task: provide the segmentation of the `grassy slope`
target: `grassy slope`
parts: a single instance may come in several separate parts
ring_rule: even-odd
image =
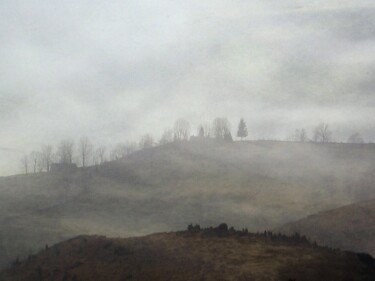
[[[315,215],[311,215],[306,218],[285,225],[276,230],[286,233],[291,233],[298,232],[308,236],[322,245],[328,245],[332,247],[337,247],[348,250],[352,250],[368,252],[375,256],[375,200],[371,200],[339,208],[332,210],[319,213]]]
[[[80,234],[99,234],[111,236],[124,236],[141,235],[168,229],[180,229],[190,222],[197,222],[204,226],[226,221],[236,226],[245,226],[253,231],[273,228],[286,222],[299,219],[310,214],[359,201],[375,194],[373,166],[375,162],[375,146],[338,144],[325,145],[273,142],[244,142],[231,144],[197,143],[173,144],[138,152],[126,159],[108,163],[100,167],[79,171],[73,175],[49,174],[9,177],[0,180],[0,248],[3,254],[0,258],[0,264],[18,255],[23,255],[42,247]]]
[[[375,273],[374,261],[367,263],[361,262],[356,254],[311,247],[305,244],[276,241],[271,241],[261,237],[232,235],[216,236],[205,236],[200,233],[190,234],[186,233],[162,233],[139,238],[117,239],[109,239],[97,236],[82,236],[59,244],[47,249],[23,262],[16,264],[1,277],[1,281],[72,280],[118,281],[129,280],[145,281],[190,280],[294,280],[305,281],[312,280],[371,280]]]

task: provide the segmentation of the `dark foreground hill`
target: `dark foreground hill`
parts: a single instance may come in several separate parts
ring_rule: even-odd
[[[223,221],[229,222],[236,227],[246,227],[250,230],[271,229],[288,222],[298,220],[311,214],[375,197],[375,145],[327,144],[275,142],[247,142],[221,143],[208,141],[198,142],[174,143],[137,152],[123,159],[106,163],[97,167],[81,169],[71,173],[48,173],[0,178],[0,267],[16,257],[33,253],[48,244],[53,244],[81,234],[92,234],[121,237],[137,236],[168,230],[177,230],[192,222],[199,222],[202,226],[215,225]]]
[[[97,236],[81,236],[45,249],[37,255],[33,256],[22,262],[17,261],[5,272],[0,277],[1,281],[38,281],[42,280],[59,281],[63,280],[88,281],[122,281],[127,280],[150,281],[204,280],[208,281],[233,280],[290,280],[307,281],[328,280],[332,281],[367,280],[375,280],[375,261],[368,255],[326,249],[311,245],[302,238],[251,234],[241,231],[227,230],[222,224],[219,228],[185,232],[156,234],[139,238],[113,239]]]
[[[318,213],[292,223],[289,223],[276,230],[289,234],[298,232],[307,236],[316,241],[322,245],[327,245],[333,247],[337,247],[348,250],[366,251],[375,256],[375,200],[353,204],[332,210]]]

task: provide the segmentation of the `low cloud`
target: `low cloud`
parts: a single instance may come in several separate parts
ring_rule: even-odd
[[[371,123],[371,109],[375,102],[373,77],[374,72],[375,8],[371,1],[300,1],[226,1],[145,1],[140,2],[114,1],[105,4],[101,1],[77,1],[73,3],[57,1],[42,2],[33,0],[4,2],[0,4],[0,70],[2,77],[0,84],[0,123],[2,127],[1,146],[25,152],[38,148],[42,142],[57,143],[62,137],[78,138],[83,134],[95,139],[97,143],[112,144],[129,139],[137,140],[143,133],[150,133],[157,137],[179,117],[189,119],[193,128],[218,116],[228,116],[234,128],[241,116],[247,120],[251,137],[283,138],[296,128],[306,127],[309,131],[319,121],[329,122],[338,139],[344,139],[354,131],[358,131],[369,141],[375,139],[375,125]],[[18,162],[7,154],[8,163]]]

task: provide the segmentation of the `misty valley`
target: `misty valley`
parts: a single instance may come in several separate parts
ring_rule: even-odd
[[[312,246],[309,251],[327,251],[329,255],[350,251],[375,255],[374,225],[371,221],[375,211],[375,201],[368,201],[375,192],[373,165],[375,158],[375,146],[371,144],[307,142],[297,141],[234,141],[223,138],[200,135],[191,138],[181,137],[156,146],[142,147],[119,158],[88,166],[70,166],[68,158],[60,157],[60,164],[52,164],[50,170],[0,178],[1,202],[1,226],[0,230],[1,264],[6,271],[5,280],[21,280],[27,278],[62,280],[63,276],[81,276],[80,267],[71,269],[61,261],[64,266],[52,265],[47,266],[42,262],[30,269],[36,253],[57,243],[82,235],[100,235],[108,237],[130,237],[182,230],[192,223],[208,228],[225,222],[237,229],[243,229],[254,234],[251,239],[272,248],[279,242],[283,247],[300,248],[293,239],[276,239],[281,236],[303,235]],[[251,275],[257,280],[272,280],[286,268],[274,264],[272,268]],[[310,278],[292,270],[290,274],[298,276],[298,280],[313,280],[318,275],[310,273]],[[272,233],[269,244],[263,240],[263,231]],[[228,239],[233,243],[238,243],[237,239],[223,235],[222,239]],[[336,276],[328,268],[325,276]],[[134,280],[148,280],[142,274]],[[35,275],[34,269],[40,267],[40,275]],[[18,267],[21,273],[12,275],[8,272],[18,272]],[[125,272],[110,278],[120,278]],[[60,143],[60,151],[67,142]],[[59,273],[50,273],[58,267]],[[87,149],[87,159],[92,156]],[[159,270],[156,263],[154,275]],[[90,143],[86,139],[81,145]]]
[[[375,281],[375,0],[268,0],[173,0],[90,0],[59,1],[55,0],[2,0],[0,8],[0,281]]]

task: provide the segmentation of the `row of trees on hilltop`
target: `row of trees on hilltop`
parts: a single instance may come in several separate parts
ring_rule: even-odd
[[[43,145],[40,150],[35,150],[30,153],[23,156],[21,160],[22,169],[25,174],[43,172],[50,172],[52,163],[57,163],[69,165],[73,164],[77,164],[83,167],[99,165],[109,160],[117,160],[125,157],[139,150],[150,148],[156,145],[162,145],[173,142],[188,141],[191,137],[191,127],[189,122],[184,119],[178,119],[174,124],[173,129],[169,129],[164,132],[158,142],[155,141],[151,134],[146,134],[142,136],[138,142],[129,142],[119,143],[110,149],[104,146],[94,147],[91,141],[88,137],[81,137],[77,143],[70,139],[64,139],[57,146],[47,145]],[[233,141],[230,129],[230,124],[227,118],[215,118],[211,125],[201,125],[198,130],[197,136],[204,138],[214,138],[218,140]]]
[[[303,142],[307,142],[324,143],[328,143],[333,142],[333,133],[328,124],[326,123],[320,123],[313,129],[312,134],[310,139],[309,136],[307,132],[304,128],[300,129],[296,129],[294,134],[290,140],[294,141]],[[364,143],[364,139],[359,133],[355,133],[351,135],[350,135],[348,139],[347,138],[347,143],[352,143],[359,144]]]
[[[223,117],[218,117],[213,120],[212,124],[203,124],[199,125],[196,135],[192,137],[190,123],[184,119],[178,119],[175,123],[173,129],[169,129],[165,130],[160,139],[159,144],[164,144],[173,142],[178,141],[188,141],[191,137],[204,138],[212,138],[218,140],[222,140],[233,141],[231,130],[231,126],[227,118]]]
[[[39,151],[35,150],[28,154],[23,156],[21,163],[25,174],[41,172],[43,171],[50,172],[52,163],[73,164],[78,158],[82,168],[96,163],[103,163],[105,160],[105,147],[101,146],[94,150],[91,141],[87,137],[83,137],[79,140],[77,149],[73,140],[65,139],[67,140],[62,140],[55,150],[51,144],[43,145]]]
[[[138,142],[126,142],[120,143],[111,148],[102,145],[95,148],[88,137],[81,137],[77,143],[70,139],[62,140],[55,148],[51,145],[43,145],[39,151],[34,151],[22,157],[22,168],[25,174],[45,171],[50,172],[52,163],[58,163],[70,165],[75,163],[83,167],[99,165],[109,160],[117,160],[125,157],[139,150],[150,148],[157,145],[163,145],[175,142],[187,141],[193,138],[198,140],[211,139],[223,142],[233,142],[233,138],[231,132],[231,125],[227,118],[223,117],[217,117],[210,123],[203,124],[199,125],[196,134],[192,136],[190,123],[184,119],[179,119],[175,122],[173,127],[164,131],[159,141],[156,141],[151,134],[146,134],[142,136]],[[333,134],[327,123],[319,123],[313,130],[310,139],[307,132],[304,128],[296,130],[294,134],[289,140],[301,142],[306,142],[327,143],[332,142],[332,138]],[[249,136],[246,121],[242,117],[238,124],[236,135],[241,141]],[[350,136],[348,140],[349,143],[363,143],[364,141],[361,135],[357,133]]]

